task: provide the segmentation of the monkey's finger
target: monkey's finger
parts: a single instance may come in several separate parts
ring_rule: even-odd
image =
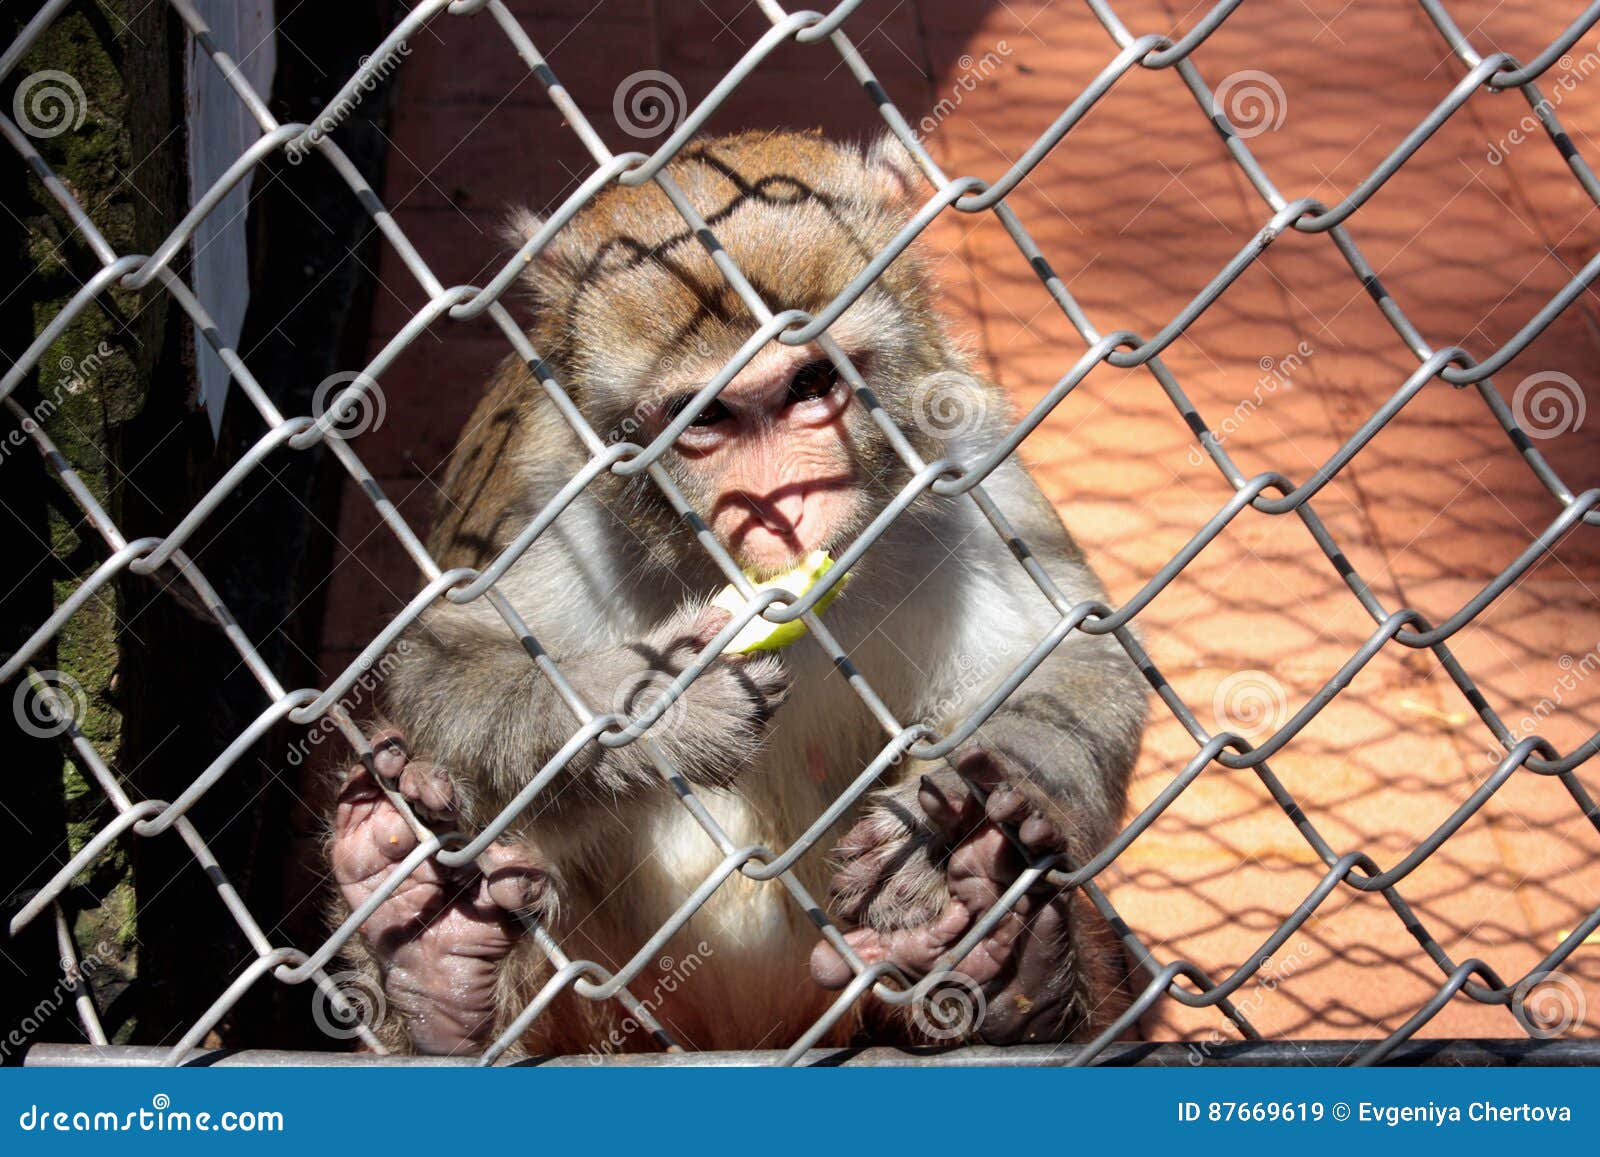
[[[993,752],[981,746],[971,746],[958,753],[955,762],[956,769],[962,778],[987,791],[992,791],[1007,781],[1007,775],[1003,760]]]
[[[1007,781],[995,787],[985,803],[985,813],[992,822],[1012,825],[1018,839],[1033,859],[1064,850],[1066,841],[1062,828],[1046,811],[1046,801],[1042,801],[1036,790],[1014,781]]]
[[[814,981],[820,986],[829,989],[843,988],[854,978],[854,971],[834,946],[823,939],[814,948],[809,962]],[[860,928],[845,934],[845,940],[864,963],[870,965],[888,958],[892,951],[886,935],[870,928]]]
[[[1061,850],[1065,842],[1063,834],[1057,825],[1038,811],[1034,811],[1021,824],[1018,829],[1018,836],[1031,852],[1037,855],[1045,855]]]
[[[888,960],[914,979],[928,974],[940,957],[955,944],[972,924],[972,914],[962,905],[951,902],[932,921],[915,927],[884,931],[868,928],[855,929],[845,935],[845,940],[866,965]],[[852,970],[835,948],[826,941],[821,941],[812,952],[811,963],[812,976],[822,987],[837,988],[847,985],[853,976]]]
[[[516,911],[537,908],[544,901],[549,884],[548,875],[533,860],[524,847],[492,843],[478,859],[484,869],[485,887],[488,898],[501,909]]]
[[[399,788],[406,800],[417,802],[433,812],[440,813],[448,811],[454,805],[454,791],[451,781],[435,766],[418,762],[408,762],[400,777]]]
[[[372,765],[379,775],[387,779],[395,779],[401,775],[407,763],[408,755],[403,736],[397,729],[387,728],[376,732],[370,739],[373,752]]]
[[[377,798],[354,804],[341,802],[336,816],[334,837],[330,849],[331,864],[336,881],[342,885],[359,883],[387,870],[392,863],[409,855],[416,845],[416,838],[405,818],[373,786],[371,790]]]
[[[967,837],[982,820],[983,816],[976,800],[958,774],[948,769],[941,769],[921,776],[917,798],[919,805],[928,818],[949,844],[954,845]]]
[[[357,764],[350,768],[344,781],[340,786],[337,802],[339,813],[339,824],[343,827],[344,813],[348,810],[353,811],[357,806],[367,804],[382,798],[383,794],[372,774],[362,764]]]
[[[1002,783],[991,792],[985,804],[985,812],[991,820],[1000,823],[1019,824],[1028,817],[1032,809],[1032,801],[1020,790],[1008,783]]]
[[[732,619],[731,613],[721,608],[707,605],[688,624],[686,629],[669,643],[669,649],[688,649],[698,652],[704,649]]]
[[[810,970],[814,982],[825,989],[839,989],[846,986],[853,975],[852,970],[832,944],[825,940],[818,942],[811,953],[810,962]]]
[[[973,913],[960,903],[951,901],[935,919],[924,925],[877,934],[879,943],[871,947],[873,952],[880,954],[877,958],[886,958],[910,975],[920,977],[931,972],[939,959],[954,946],[969,929],[973,921]]]
[[[980,827],[957,847],[950,857],[947,872],[951,895],[975,913],[990,907],[1016,879],[1024,864],[1004,832],[991,821],[985,820]]]

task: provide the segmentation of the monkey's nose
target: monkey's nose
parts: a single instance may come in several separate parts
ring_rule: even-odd
[[[791,535],[798,530],[805,517],[805,492],[797,489],[788,489],[776,495],[769,495],[754,503],[756,515],[766,528],[775,534],[783,536]]]

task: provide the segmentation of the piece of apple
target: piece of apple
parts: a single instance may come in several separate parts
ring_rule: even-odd
[[[806,628],[799,619],[775,625],[758,615],[739,631],[724,650],[725,654],[746,654],[777,650],[794,642],[805,633]],[[834,562],[827,551],[812,551],[792,570],[754,585],[759,592],[782,587],[800,599],[833,568]],[[738,614],[746,604],[746,597],[730,583],[711,601],[713,606]],[[819,613],[826,609],[850,578],[848,574],[840,579],[813,608]]]

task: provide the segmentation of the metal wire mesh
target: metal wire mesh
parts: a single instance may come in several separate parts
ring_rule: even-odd
[[[944,174],[840,27],[861,0],[845,0],[829,12],[787,12],[774,0],[756,0],[772,26],[653,153],[613,153],[501,0],[425,0],[408,13],[311,123],[278,124],[188,0],[168,1],[258,123],[262,132],[153,253],[118,255],[12,119],[0,112],[0,128],[103,264],[0,379],[0,395],[18,418],[28,417],[10,396],[57,337],[113,286],[164,291],[194,320],[265,424],[266,432],[168,534],[129,542],[36,422],[23,427],[105,544],[108,556],[0,669],[0,681],[28,673],[47,706],[57,693],[28,665],[95,593],[118,575],[174,566],[222,628],[264,693],[264,709],[174,800],[135,800],[81,731],[69,726],[68,738],[118,813],[15,916],[13,932],[53,909],[68,974],[78,958],[58,900],[73,878],[126,834],[152,840],[173,828],[204,868],[257,956],[163,1058],[179,1063],[261,977],[320,987],[338,1010],[347,1006],[326,968],[365,919],[426,859],[455,866],[472,862],[585,744],[643,744],[663,778],[683,782],[647,738],[670,702],[750,619],[803,620],[884,729],[883,749],[854,782],[789,848],[737,846],[685,786],[683,801],[723,859],[628,962],[615,971],[568,955],[547,928],[531,930],[555,970],[549,982],[481,1059],[498,1058],[562,991],[620,1003],[654,1033],[671,1038],[627,988],[659,950],[734,873],[787,890],[852,967],[854,980],[780,1059],[798,1061],[860,1000],[904,1005],[928,995],[889,964],[862,961],[790,870],[900,757],[939,758],[963,744],[1070,632],[1114,635],[1195,743],[1195,754],[1102,852],[1079,866],[1037,861],[940,963],[953,968],[1039,878],[1084,891],[1117,931],[1145,980],[1127,1012],[1073,1058],[1079,1064],[1114,1053],[1113,1042],[1159,1000],[1220,1009],[1249,1040],[1258,1034],[1229,998],[1336,892],[1379,892],[1441,976],[1435,993],[1385,1038],[1359,1051],[1365,1064],[1387,1058],[1456,996],[1506,1008],[1531,1031],[1521,1004],[1530,986],[1555,971],[1600,924],[1599,906],[1523,977],[1504,979],[1481,959],[1454,960],[1402,897],[1401,883],[1518,773],[1556,777],[1582,815],[1600,831],[1600,811],[1574,772],[1600,748],[1600,732],[1565,753],[1536,735],[1518,738],[1483,698],[1447,643],[1578,524],[1600,525],[1600,488],[1575,494],[1533,445],[1491,379],[1600,276],[1598,253],[1506,342],[1481,361],[1457,346],[1434,350],[1378,279],[1346,225],[1440,127],[1482,91],[1517,89],[1590,201],[1600,205],[1600,181],[1572,144],[1537,80],[1600,19],[1594,3],[1530,61],[1477,53],[1439,0],[1418,1],[1467,74],[1337,205],[1283,195],[1222,111],[1190,56],[1243,2],[1220,0],[1179,39],[1130,32],[1107,0],[1087,0],[1110,40],[1107,64],[996,182]],[[547,659],[540,664],[574,713],[572,738],[501,815],[466,843],[429,832],[380,889],[314,951],[274,945],[232,887],[186,813],[273,726],[333,720],[358,752],[371,753],[339,700],[433,602],[487,599],[518,638],[532,637],[495,582],[597,475],[646,473],[680,514],[691,510],[660,461],[681,429],[766,343],[819,343],[857,390],[862,384],[827,329],[941,213],[994,213],[1088,349],[996,447],[976,462],[924,461],[870,394],[857,395],[912,477],[820,583],[794,602],[755,589],[709,532],[700,543],[749,604],[649,708],[632,719],[594,710]],[[1122,606],[1068,602],[1047,573],[1019,550],[1021,562],[1060,618],[976,710],[945,733],[896,719],[812,610],[914,499],[926,492],[972,501],[1000,536],[1016,538],[982,483],[1097,365],[1147,366],[1235,494]],[[910,222],[820,314],[770,311],[663,168],[770,53],[789,41],[836,53],[926,177],[932,193]],[[485,286],[441,284],[329,133],[360,90],[394,69],[395,49],[432,20],[486,11],[594,159],[586,179]],[[1184,308],[1153,335],[1096,328],[1051,266],[1006,198],[1132,69],[1175,70],[1266,207],[1267,221]],[[580,209],[609,184],[657,183],[761,326],[737,357],[670,427],[647,445],[610,442],[588,425],[501,300],[520,273]],[[273,152],[328,165],[345,182],[430,298],[319,416],[284,416],[212,324],[204,303],[168,268],[226,192]],[[346,440],[329,432],[403,351],[436,321],[484,315],[494,321],[589,452],[588,463],[485,570],[441,570]],[[1324,234],[1415,359],[1418,367],[1317,470],[1300,482],[1275,471],[1246,478],[1161,360],[1162,353],[1288,229]],[[287,691],[182,549],[194,532],[270,453],[322,444],[351,475],[424,577],[423,589],[329,686]],[[1476,389],[1488,415],[1554,499],[1554,516],[1517,557],[1440,624],[1380,602],[1317,515],[1312,499],[1421,391],[1435,381]],[[1299,518],[1374,625],[1368,639],[1274,734],[1255,745],[1234,732],[1210,734],[1145,653],[1130,628],[1140,612],[1246,509]],[[1430,650],[1506,754],[1463,803],[1398,862],[1384,867],[1362,851],[1337,852],[1268,763],[1387,646]],[[1212,766],[1253,771],[1326,868],[1320,881],[1238,969],[1219,978],[1183,958],[1163,962],[1120,918],[1096,878]],[[70,0],[50,0],[0,58],[0,78],[8,74]],[[89,1040],[106,1042],[91,1001],[74,989]]]

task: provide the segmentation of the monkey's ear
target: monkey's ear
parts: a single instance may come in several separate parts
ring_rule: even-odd
[[[895,208],[910,213],[924,203],[930,191],[924,175],[906,148],[894,134],[886,131],[878,137],[867,147],[864,163],[875,190],[884,201]]]
[[[572,279],[571,263],[569,259],[570,225],[552,238],[539,255],[531,260],[522,276],[525,282],[537,292],[553,296],[552,290]],[[519,250],[543,228],[545,219],[527,208],[518,206],[510,209],[504,218],[500,232],[502,240],[510,249]]]
[[[502,241],[514,248],[519,248],[528,240],[535,235],[544,222],[543,218],[524,206],[513,206],[507,212],[501,226],[500,233]]]

